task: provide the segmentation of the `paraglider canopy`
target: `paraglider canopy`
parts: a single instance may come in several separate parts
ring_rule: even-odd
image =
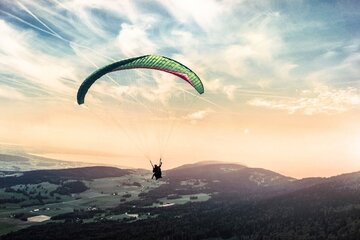
[[[204,93],[204,88],[202,83],[199,77],[190,69],[184,65],[174,60],[167,57],[155,55],[143,55],[145,56],[136,57],[115,62],[99,69],[94,72],[84,80],[79,89],[77,95],[77,103],[80,105],[84,103],[85,97],[89,89],[95,81],[103,76],[108,73],[121,70],[142,68],[151,69],[167,72],[176,76],[184,80],[194,87],[196,91],[200,94]]]

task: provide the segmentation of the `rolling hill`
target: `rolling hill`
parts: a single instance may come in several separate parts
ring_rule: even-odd
[[[327,178],[309,178],[297,180],[265,169],[248,167],[234,163],[203,162],[178,167],[164,172],[164,178],[150,189],[138,192],[138,198],[129,201],[119,202],[116,207],[104,209],[99,206],[96,211],[85,210],[54,216],[57,221],[34,226],[2,236],[2,239],[69,239],[88,239],[90,231],[92,238],[99,239],[260,239],[360,239],[360,172],[355,172]],[[69,171],[55,170],[57,178],[73,178],[80,181],[91,178],[94,182],[99,177],[106,177],[116,173],[123,173],[124,188],[143,178],[141,186],[149,180],[151,173],[111,169],[97,173],[91,167]],[[126,181],[132,175],[132,182]],[[126,216],[120,218],[115,216]]]

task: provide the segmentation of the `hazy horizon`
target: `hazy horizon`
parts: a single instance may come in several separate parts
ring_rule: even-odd
[[[62,161],[70,163],[79,164],[86,164],[81,166],[73,165],[69,165],[69,167],[100,166],[110,166],[125,169],[147,169],[150,171],[149,167],[149,163],[144,165],[139,166],[135,165],[127,165],[121,164],[122,162],[117,160],[120,158],[126,158],[123,156],[109,156],[105,153],[101,153],[93,155],[73,154],[62,154],[60,153],[42,154],[38,152],[29,152],[25,150],[21,145],[15,152],[13,146],[7,148],[6,145],[0,145],[0,153],[16,156],[28,156],[28,154],[35,157],[39,157],[44,158],[50,161]],[[316,177],[333,177],[339,175],[356,172],[360,171],[359,169],[352,170],[350,171],[338,172],[335,174],[324,175],[320,175],[315,172],[314,171],[314,175],[298,176],[290,175],[282,172],[276,169],[270,167],[266,168],[262,166],[254,166],[242,163],[241,161],[223,161],[219,159],[205,159],[189,162],[185,162],[181,163],[177,162],[176,165],[167,165],[166,161],[162,168],[166,171],[172,169],[188,164],[210,163],[231,164],[238,164],[250,168],[260,168],[272,171],[288,177],[290,177],[298,179]],[[155,165],[158,161],[158,159],[152,159],[152,161]],[[140,158],[140,161],[149,161],[145,158]],[[15,166],[18,167],[21,169],[21,166]],[[64,168],[66,164],[61,167]]]
[[[30,0],[12,1],[0,2],[0,29],[3,35],[0,47],[0,140],[1,144],[18,145],[35,154],[68,160],[101,163],[144,168],[149,167],[148,159],[155,161],[162,156],[165,168],[212,159],[268,169],[291,177],[330,176],[360,170],[360,89],[360,14],[360,4],[355,1],[333,1],[323,2],[301,1],[155,1],[151,2],[133,1],[64,1],[50,0],[39,3]],[[200,96],[188,85],[174,76],[149,70],[112,73],[111,80],[104,78],[90,89],[84,107],[76,104],[76,93],[83,80],[99,67],[114,61],[146,54],[164,55],[180,61],[196,72],[204,83],[205,93]]]

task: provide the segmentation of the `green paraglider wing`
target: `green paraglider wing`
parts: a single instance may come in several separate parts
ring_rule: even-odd
[[[77,95],[77,101],[79,105],[84,103],[85,97],[89,89],[95,81],[103,76],[108,73],[121,70],[129,69],[144,68],[157,70],[167,72],[177,76],[181,78],[186,81],[194,87],[197,91],[200,94],[204,93],[204,88],[202,83],[200,79],[194,72],[184,65],[172,59],[162,56],[150,55],[143,56],[127,59],[121,61],[115,62],[104,67],[99,69],[86,78],[79,88]]]

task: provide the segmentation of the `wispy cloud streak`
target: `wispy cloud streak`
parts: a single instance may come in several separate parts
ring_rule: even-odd
[[[323,86],[319,86],[313,90],[305,90],[301,92],[299,97],[288,100],[272,100],[260,98],[256,98],[249,101],[248,102],[249,105],[271,109],[280,110],[284,110],[291,114],[298,113],[302,113],[308,115],[320,114],[322,113],[329,114],[333,114],[345,112],[355,108],[360,108],[360,90],[350,87],[342,89],[331,89],[327,87]]]
[[[134,1],[121,1],[117,2],[96,0],[86,1],[69,0],[61,1],[53,0],[40,3],[28,0],[6,1],[6,6],[0,10],[2,32],[6,32],[9,43],[1,46],[1,66],[2,74],[10,75],[24,82],[24,89],[17,85],[16,92],[24,92],[25,86],[32,85],[36,88],[73,96],[77,84],[97,66],[101,66],[109,62],[136,55],[152,53],[167,55],[191,66],[203,79],[208,96],[207,101],[223,106],[228,103],[241,102],[252,97],[266,97],[267,101],[291,97],[295,89],[316,91],[313,84],[315,82],[335,87],[341,83],[355,81],[359,73],[358,68],[359,42],[354,39],[346,39],[334,33],[332,37],[338,41],[328,41],[324,37],[314,49],[314,43],[302,33],[309,30],[311,35],[317,31],[327,31],[328,25],[321,13],[317,19],[299,14],[293,5],[273,7],[272,2],[228,1],[166,1],[157,1],[150,3]],[[135,95],[151,101],[157,101],[164,103],[171,97],[177,94],[178,88],[162,80],[162,75],[145,73],[145,78],[154,79],[155,86],[126,83]],[[108,84],[106,89],[97,89],[103,93],[116,92],[120,84]],[[74,85],[64,84],[64,79],[73,79]],[[325,51],[320,54],[314,55],[315,51]],[[302,46],[301,53],[296,46]],[[16,53],[13,48],[22,49]],[[30,96],[24,93],[25,99]],[[314,23],[318,29],[313,28]]]

